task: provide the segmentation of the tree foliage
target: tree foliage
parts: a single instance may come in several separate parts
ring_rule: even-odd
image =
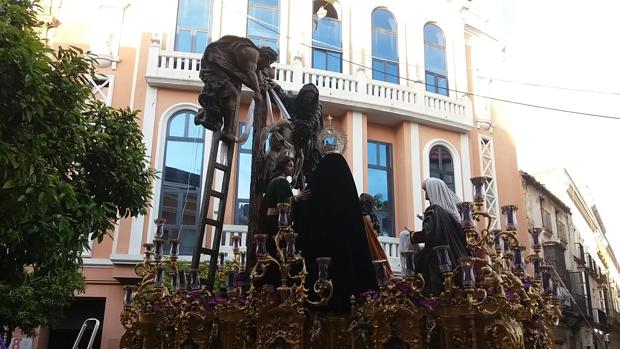
[[[80,271],[82,251],[89,246],[89,237],[101,241],[119,218],[145,213],[151,194],[151,182],[155,172],[147,166],[141,130],[135,121],[136,113],[127,109],[115,110],[95,100],[85,76],[94,76],[93,61],[76,47],[49,49],[37,36],[36,6],[31,1],[0,0],[0,331],[20,326],[27,334],[40,325],[53,325],[76,291],[84,290],[84,281]]]

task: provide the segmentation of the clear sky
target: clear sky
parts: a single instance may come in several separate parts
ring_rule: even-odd
[[[611,0],[570,1],[549,0],[504,0],[506,54],[505,70],[496,77],[506,80],[556,86],[575,89],[613,92],[613,94],[580,92],[555,88],[544,88],[510,82],[494,81],[494,96],[535,104],[590,113],[614,116],[619,120],[612,120],[519,106],[511,106],[510,126],[517,144],[519,165],[521,169],[531,173],[557,167],[566,168],[582,191],[599,210],[607,230],[607,236],[615,251],[616,256],[620,258],[620,222],[618,218],[620,206],[620,88],[620,45],[618,39],[620,32],[620,2]]]

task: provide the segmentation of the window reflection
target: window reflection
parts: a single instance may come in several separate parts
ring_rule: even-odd
[[[444,181],[451,190],[455,193],[455,185],[453,161],[451,154],[445,146],[440,145],[436,145],[431,148],[429,156],[430,177],[438,178]]]
[[[202,53],[209,41],[209,35],[211,4],[211,0],[178,0],[178,6],[177,21],[175,43],[175,51]]]
[[[393,177],[392,162],[392,148],[391,144],[384,143],[373,141],[368,141],[367,147],[368,153],[368,192],[375,197],[377,203],[375,207],[375,212],[380,222],[380,234],[386,236],[395,236],[394,219]]]
[[[397,32],[395,19],[391,13],[384,9],[375,9],[372,14],[372,57],[373,79],[399,84],[399,70],[398,66],[399,62],[397,44]]]
[[[279,0],[248,0],[247,38],[251,39],[258,47],[267,46],[278,52],[280,31],[280,17]]]
[[[249,201],[250,193],[251,171],[252,147],[253,135],[250,131],[248,139],[243,145],[239,147],[237,166],[237,186],[235,212],[235,224],[243,225],[247,225],[249,220],[249,215],[250,205]],[[246,123],[240,123],[240,133],[244,132],[246,127]]]
[[[171,238],[178,237],[182,240],[180,244],[180,254],[188,255],[192,253],[199,216],[199,202],[204,151],[204,130],[201,126],[197,126],[193,124],[194,113],[190,111],[180,111],[169,119],[165,141],[165,154],[162,178],[162,189],[159,213],[159,217],[166,219],[166,231],[164,237],[167,241]],[[166,253],[170,247],[166,243]]]
[[[427,23],[424,28],[424,44],[425,66],[426,90],[432,92],[448,96],[448,88],[447,69],[445,45],[445,38],[441,29],[433,23]]]
[[[322,5],[326,11],[326,16],[322,18],[314,17],[316,27],[313,32],[312,43],[313,48],[312,55],[312,68],[338,72],[342,72],[342,50],[341,27],[341,22],[335,9],[331,4],[326,3]]]

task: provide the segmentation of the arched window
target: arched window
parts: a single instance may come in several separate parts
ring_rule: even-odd
[[[177,17],[175,41],[175,51],[202,53],[206,47],[210,40],[211,4],[211,0],[179,0]]]
[[[397,31],[396,22],[393,15],[388,11],[384,9],[375,9],[372,14],[372,57],[373,79],[399,84],[399,67]]]
[[[160,211],[158,217],[166,219],[164,235],[165,240],[176,238],[181,239],[180,250],[181,255],[191,255],[199,221],[199,203],[204,150],[204,128],[193,123],[195,112],[184,110],[174,114],[168,122],[165,144],[165,150],[160,201]]]
[[[341,22],[335,7],[328,1],[314,1],[313,16],[313,21],[314,27],[312,39],[312,68],[338,72],[342,72],[342,51]]]
[[[247,32],[247,37],[253,41],[258,47],[269,46],[278,52],[280,32],[280,0],[248,0],[248,7]]]
[[[444,181],[452,191],[456,192],[455,187],[454,164],[452,157],[448,149],[442,145],[435,145],[430,149],[429,159],[430,177],[438,178]]]
[[[445,38],[441,29],[433,23],[427,23],[424,28],[424,39],[425,67],[426,75],[425,73],[426,90],[432,92],[448,96],[448,89],[447,66],[446,59]]]

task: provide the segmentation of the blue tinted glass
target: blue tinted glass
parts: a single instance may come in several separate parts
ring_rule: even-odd
[[[251,169],[251,158],[252,154],[248,153],[239,153],[238,178],[237,199],[249,199],[250,191]]]
[[[275,38],[279,38],[279,11],[276,9],[268,9],[260,7],[250,7],[248,10],[248,15],[253,18],[248,18],[248,35],[252,35],[264,37]]]
[[[372,37],[372,54],[374,57],[383,58],[396,61],[398,60],[397,47],[397,38],[395,34],[390,33],[380,30],[379,31],[373,30]]]
[[[424,41],[427,42],[433,43],[441,46],[445,46],[445,42],[443,33],[440,28],[433,24],[426,24],[424,28]]]
[[[436,90],[436,83],[435,76],[431,74],[428,73],[427,72],[425,81],[426,85],[426,90],[431,92],[435,92]]]
[[[429,70],[434,72],[446,74],[446,66],[445,49],[443,48],[427,45],[425,45],[425,51],[424,49],[425,57],[425,66],[426,70]]]
[[[386,68],[385,81],[397,84],[399,83],[398,69],[398,65],[396,63],[388,62],[390,63],[386,63]]]
[[[384,170],[369,168],[368,171],[368,188],[369,194],[375,196],[379,194],[381,195],[381,200],[386,201],[390,200],[389,196],[388,185],[388,174],[386,170]]]
[[[188,229],[184,225],[183,228],[179,235],[180,242],[179,247],[179,255],[192,255],[193,251],[193,247],[195,242],[196,237],[196,233],[192,225],[192,229]]]
[[[442,77],[438,77],[437,79],[438,83],[438,91],[437,93],[447,96],[448,96],[448,83],[446,78]]]
[[[187,179],[187,173],[201,174],[202,170],[203,144],[204,143],[198,142],[174,141],[168,140],[166,146],[165,163],[165,167],[172,168],[179,170],[181,172],[174,174],[176,179],[176,174]],[[164,178],[164,180],[173,180],[170,178]]]
[[[202,31],[197,31],[195,34],[195,43],[194,47],[193,52],[200,53],[204,52],[209,40],[208,36],[208,32]]]
[[[342,71],[341,66],[341,54],[332,51],[328,51],[327,54],[327,69],[325,70],[336,72],[340,72]]]
[[[384,144],[379,144],[379,165],[382,166],[387,166],[386,161],[387,156],[387,152],[386,145]]]
[[[375,143],[370,142],[367,144],[368,164],[371,165],[377,165],[377,144]]]
[[[386,10],[382,9],[378,9],[373,11],[372,16],[372,26],[381,28],[390,31],[396,31],[396,24],[393,16]]]
[[[322,19],[318,21],[317,29],[313,33],[313,46],[325,48],[338,51],[342,49],[341,34],[341,24],[339,20],[328,18],[327,17]]]
[[[182,113],[177,115],[172,118],[169,125],[169,129],[168,133],[170,136],[183,137],[185,136],[185,128],[187,115],[186,113]]]
[[[260,4],[277,7],[279,6],[279,0],[250,0],[250,4]]]
[[[248,202],[244,202],[247,200],[238,200],[235,215],[235,223],[241,225],[247,225],[249,221],[249,214],[250,206]]]
[[[177,35],[175,42],[175,50],[178,51],[187,52],[191,52],[192,50],[192,36],[191,31],[187,30],[178,30]]]
[[[183,205],[182,209],[183,215],[181,224],[188,225],[192,226],[196,224],[197,216],[197,192],[194,187],[194,191],[187,193],[188,194],[183,193]]]
[[[373,58],[372,69],[373,67],[373,79],[383,81],[386,81],[384,73],[385,65],[383,60],[380,60]]]
[[[177,21],[177,26],[198,29],[203,29],[208,30],[209,26],[210,12],[210,0],[179,0],[178,16]]]
[[[188,132],[187,137],[191,138],[195,138],[204,139],[204,127],[203,127],[199,125],[195,125],[193,121],[194,119],[194,115],[188,113]]]
[[[326,68],[326,55],[325,51],[316,49],[313,49],[313,54],[312,67],[316,69],[320,69],[325,70]]]

